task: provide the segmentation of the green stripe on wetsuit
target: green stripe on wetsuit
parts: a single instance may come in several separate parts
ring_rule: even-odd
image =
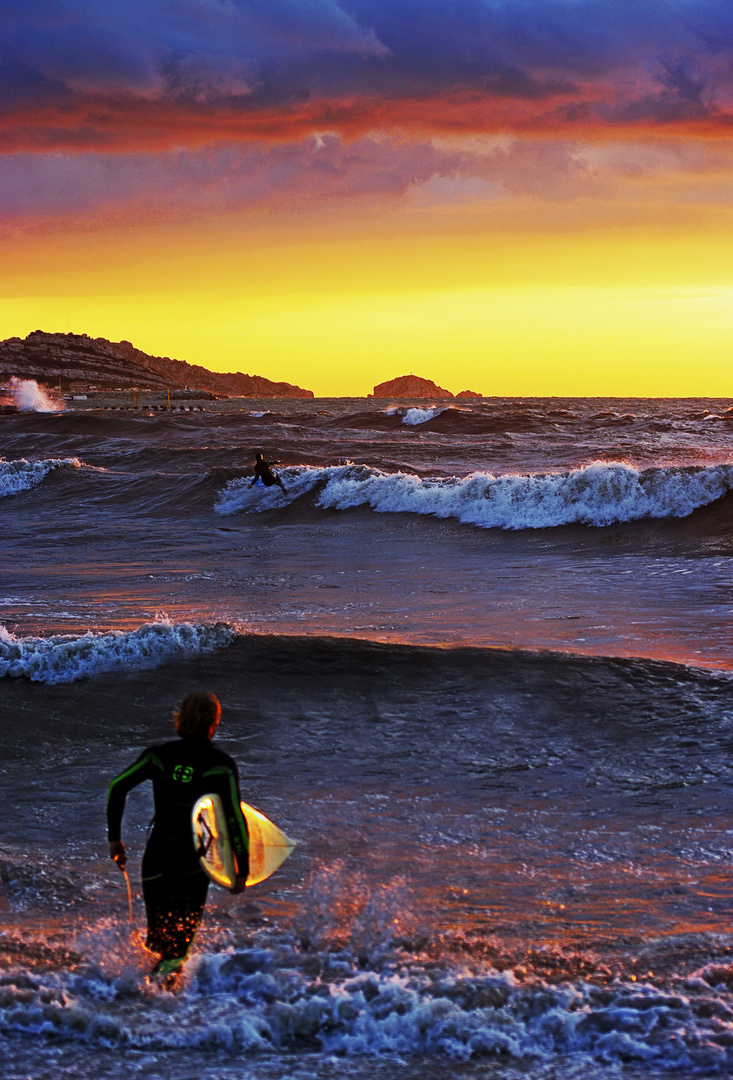
[[[134,775],[138,771],[143,768],[148,764],[153,764],[163,771],[164,767],[157,755],[148,750],[140,759],[127,769],[114,778],[110,784],[107,793],[106,805],[109,806],[110,798],[115,787],[119,783]]]
[[[229,780],[231,802],[234,810],[233,816],[228,816],[228,822],[232,846],[237,855],[249,854],[249,838],[246,821],[241,811],[239,800],[236,780],[232,770],[225,766],[219,766],[209,770],[203,774],[204,778],[214,775],[226,775]]]
[[[109,837],[110,841],[115,841],[120,839],[121,824],[127,795],[130,790],[143,780],[135,778],[142,772],[147,772],[148,776],[143,778],[150,778],[151,767],[164,771],[163,765],[159,757],[149,749],[136,762],[113,779],[109,786],[107,793],[106,806],[108,818]]]

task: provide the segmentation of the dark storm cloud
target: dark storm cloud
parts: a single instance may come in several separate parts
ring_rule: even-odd
[[[120,149],[190,145],[222,139],[291,138],[329,127],[351,136],[373,129],[392,127],[443,130],[556,130],[574,126],[713,125],[726,120],[733,95],[733,7],[728,0],[401,0],[37,0],[31,3],[5,0],[0,11],[0,150],[99,146]]]

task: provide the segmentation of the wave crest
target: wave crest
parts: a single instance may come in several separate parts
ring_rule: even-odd
[[[34,460],[21,459],[9,461],[0,458],[0,498],[17,494],[34,487],[41,483],[49,473],[55,470],[67,468],[81,469],[87,467],[84,463],[77,458]]]
[[[17,637],[0,624],[0,677],[26,678],[31,681],[52,684],[70,683],[81,679],[122,670],[140,670],[156,668],[167,661],[209,654],[232,644],[237,630],[225,623],[203,624],[173,623],[165,619],[153,623],[148,623],[131,632],[115,631],[104,633],[88,632],[81,636],[59,635],[44,637]]]
[[[249,491],[248,480],[232,480],[219,494],[215,507],[217,513],[256,512],[281,506],[317,489],[316,505],[323,509],[342,510],[366,506],[379,513],[407,513],[453,519],[479,527],[512,530],[550,528],[576,523],[598,527],[650,518],[682,518],[724,496],[733,486],[733,465],[654,468],[640,471],[624,463],[597,463],[570,472],[527,475],[508,474],[499,476],[477,472],[466,477],[426,478],[400,472],[388,473],[362,465],[282,470],[288,491],[286,496],[278,489]]]

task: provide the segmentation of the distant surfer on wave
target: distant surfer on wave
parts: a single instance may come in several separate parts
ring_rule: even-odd
[[[253,479],[249,485],[250,488],[254,486],[259,479],[266,488],[277,484],[285,494],[286,490],[282,481],[277,475],[272,472],[270,464],[265,461],[262,453],[258,452],[255,459],[254,474]]]
[[[238,871],[234,893],[243,892],[249,869],[249,840],[246,822],[241,811],[238,772],[235,760],[211,744],[220,721],[221,705],[212,693],[196,693],[186,696],[173,718],[178,739],[148,748],[110,784],[107,799],[107,814],[110,857],[123,868],[128,857],[120,835],[127,792],[149,779],[153,783],[155,817],[142,860],[142,883],[148,926],[146,947],[160,956],[152,972],[171,979],[183,965],[201,920],[207,896],[209,879],[201,867],[192,836],[191,820],[193,805],[203,794],[216,793],[222,798]]]

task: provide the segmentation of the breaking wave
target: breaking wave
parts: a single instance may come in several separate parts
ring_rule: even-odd
[[[223,515],[244,511],[251,513],[281,507],[313,491],[316,505],[322,509],[343,510],[364,506],[381,513],[410,513],[456,520],[479,527],[512,530],[550,528],[576,523],[598,527],[650,518],[683,518],[724,496],[733,486],[733,465],[652,468],[640,471],[624,463],[595,463],[572,472],[498,476],[478,471],[466,477],[426,478],[400,472],[390,473],[355,464],[326,468],[293,468],[280,471],[287,488],[287,496],[277,488],[249,490],[247,479],[231,480],[217,497],[214,510]]]
[[[64,458],[33,461],[22,459],[11,461],[0,459],[0,498],[17,494],[34,487],[41,483],[49,473],[55,470],[67,468],[81,469],[87,467],[78,458]]]
[[[421,961],[373,964],[347,950],[334,953],[303,953],[297,945],[239,949],[201,955],[184,985],[175,996],[136,985],[132,971],[116,976],[101,970],[10,971],[0,979],[0,1032],[4,1035],[105,1050],[155,1052],[159,1069],[167,1052],[185,1050],[217,1052],[225,1060],[228,1055],[314,1051],[351,1058],[425,1055],[460,1062],[499,1058],[517,1064],[584,1061],[593,1077],[595,1065],[620,1067],[633,1064],[664,1070],[688,1070],[706,1075],[730,1075],[733,1059],[730,1037],[729,969],[711,965],[673,987],[622,977],[611,982],[600,964],[586,964],[586,977],[555,983],[510,970],[473,971]]]
[[[430,408],[412,407],[405,410],[393,410],[394,414],[401,415],[403,424],[409,426],[417,426],[427,422],[439,416],[444,412],[447,411],[445,407],[441,408]]]
[[[78,680],[116,671],[152,669],[168,661],[210,654],[231,644],[236,636],[236,629],[224,623],[205,624],[173,623],[166,619],[141,625],[136,631],[97,633],[90,631],[80,636],[60,635],[45,637],[17,637],[0,624],[0,677],[14,677],[47,684],[71,683]]]

